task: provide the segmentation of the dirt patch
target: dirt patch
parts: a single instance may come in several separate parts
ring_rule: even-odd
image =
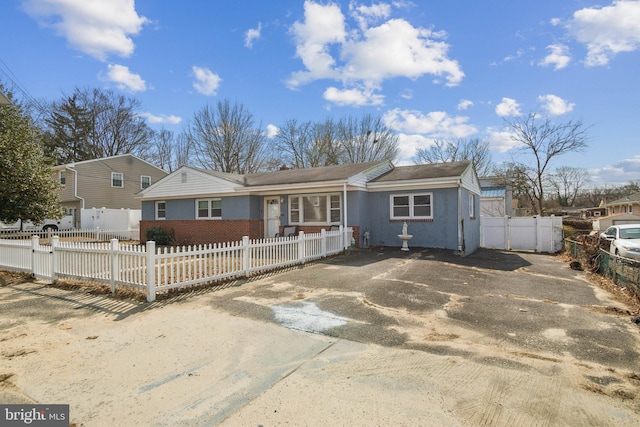
[[[0,286],[7,286],[20,284],[28,282],[32,280],[32,278],[29,274],[25,273],[14,272],[4,271],[0,271]]]

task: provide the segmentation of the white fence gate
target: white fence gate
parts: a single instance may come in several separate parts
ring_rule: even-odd
[[[503,217],[489,217],[481,216],[481,247],[490,249],[513,250],[533,250],[537,252],[544,252],[555,253],[563,249],[563,240],[562,217],[551,216],[547,217],[518,217],[512,218],[507,216]]]

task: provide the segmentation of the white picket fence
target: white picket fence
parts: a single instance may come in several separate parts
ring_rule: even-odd
[[[119,287],[128,287],[146,290],[147,301],[154,301],[158,292],[239,277],[248,277],[254,274],[326,257],[343,251],[351,241],[352,229],[340,227],[340,230],[309,234],[302,232],[297,236],[252,240],[245,236],[242,241],[208,245],[162,248],[156,248],[154,241],[147,242],[146,246],[134,245],[121,245],[117,238],[107,243],[63,242],[56,236],[52,237],[49,244],[42,244],[37,235],[26,241],[0,239],[0,268],[27,272],[39,279],[53,282],[60,278],[85,279],[110,283],[112,293]]]
[[[555,216],[543,217],[491,217],[481,216],[481,247],[490,249],[513,250],[532,250],[538,252],[555,253],[563,249],[563,240],[562,217]]]

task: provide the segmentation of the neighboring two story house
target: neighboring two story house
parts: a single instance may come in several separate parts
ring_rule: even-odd
[[[178,244],[197,244],[241,240],[244,235],[256,240],[289,233],[284,228],[310,233],[342,225],[353,228],[355,241],[361,246],[366,232],[370,245],[401,246],[400,237],[405,221],[411,238],[409,246],[451,249],[467,254],[478,248],[480,241],[480,184],[470,161],[396,167],[389,161],[374,162],[240,175],[185,167],[181,168],[139,193],[142,203],[141,239],[145,239],[145,230],[157,227],[173,232]]]
[[[60,196],[61,206],[75,217],[75,227],[80,227],[80,210],[86,208],[141,209],[140,200],[135,197],[137,193],[168,175],[167,172],[131,154],[124,154],[115,156],[72,163],[53,167],[54,179],[61,185]]]

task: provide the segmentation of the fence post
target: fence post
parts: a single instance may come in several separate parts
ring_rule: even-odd
[[[249,237],[247,236],[243,236],[242,240],[243,252],[243,268],[245,272],[245,276],[248,277],[250,276],[250,256]]]
[[[303,265],[304,264],[306,259],[305,248],[306,247],[305,240],[305,236],[304,231],[300,231],[298,237],[298,249],[300,261]]]
[[[321,229],[321,256],[322,258],[326,258],[327,248],[327,240],[326,231],[323,227],[323,229]]]
[[[31,239],[32,244],[31,263],[31,270],[30,272],[33,276],[35,273],[36,252],[36,251],[39,246],[39,236],[37,235],[32,235],[32,241]]]
[[[50,278],[53,284],[57,279],[56,271],[58,270],[58,251],[57,249],[59,245],[59,236],[55,235],[50,238],[51,252],[52,260],[51,265]]]
[[[155,269],[155,241],[148,241],[146,244],[146,258],[147,296],[147,301],[151,302],[155,301],[156,297]]]
[[[341,224],[339,227],[341,238],[340,242],[342,250],[346,250],[348,246],[347,243],[347,239],[346,235],[347,231],[347,227],[346,227]]]
[[[110,275],[111,280],[110,285],[112,295],[115,291],[115,286],[117,281],[119,281],[119,260],[117,252],[119,248],[119,243],[118,239],[111,239],[110,243],[111,270]]]

